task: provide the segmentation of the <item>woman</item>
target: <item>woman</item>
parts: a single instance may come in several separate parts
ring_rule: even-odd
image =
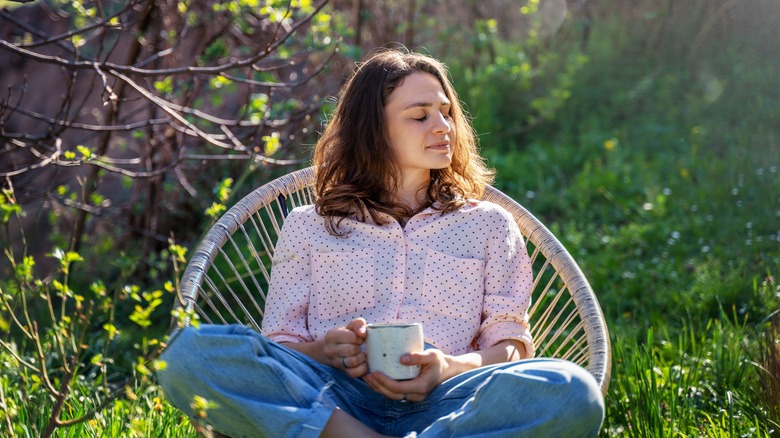
[[[493,178],[478,154],[472,130],[441,62],[419,54],[383,51],[366,58],[342,90],[342,97],[315,150],[313,162],[317,178],[317,203],[313,206],[299,207],[290,212],[277,243],[262,335],[240,326],[205,326],[181,331],[163,356],[169,365],[159,376],[169,401],[188,413],[195,394],[216,403],[207,418],[217,431],[234,436],[331,436],[335,437],[406,436],[435,437],[462,436],[595,436],[603,418],[603,400],[594,378],[573,363],[550,359],[531,359],[534,349],[527,318],[532,282],[531,264],[517,226],[508,212],[493,203],[476,201]],[[422,322],[427,350],[403,356],[400,362],[422,368],[419,377],[401,382],[368,370],[363,346],[367,323]]]

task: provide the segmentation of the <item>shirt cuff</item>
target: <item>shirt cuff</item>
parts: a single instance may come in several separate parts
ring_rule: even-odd
[[[299,336],[286,334],[282,334],[276,333],[278,334],[269,334],[265,336],[274,342],[279,343],[286,343],[284,342],[293,343],[299,343],[308,342],[304,338]]]
[[[482,332],[478,339],[477,345],[481,351],[497,344],[502,341],[509,339],[518,341],[523,343],[526,349],[526,353],[523,358],[525,359],[533,357],[535,353],[535,348],[533,340],[528,329],[525,325],[512,322],[498,322],[491,325]]]

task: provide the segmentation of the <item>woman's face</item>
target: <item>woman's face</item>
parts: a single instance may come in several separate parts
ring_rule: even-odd
[[[437,78],[429,73],[417,72],[406,76],[398,87],[389,94],[384,109],[384,117],[390,144],[402,174],[401,178],[414,177],[415,173],[429,179],[431,169],[442,169],[450,165],[452,158],[452,149],[454,142],[454,131],[450,114],[451,104]]]

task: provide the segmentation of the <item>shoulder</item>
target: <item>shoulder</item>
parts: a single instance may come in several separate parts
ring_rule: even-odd
[[[500,219],[508,221],[515,222],[512,214],[503,207],[490,201],[477,200],[473,199],[468,199],[464,205],[460,209],[461,212],[480,217]]]
[[[502,238],[508,235],[521,235],[518,224],[512,214],[502,206],[492,202],[486,201],[469,199],[459,211],[465,221],[469,223],[471,228],[475,227],[481,230],[486,235],[492,236],[496,238]]]
[[[292,209],[289,213],[287,217],[289,218],[298,216],[302,217],[317,216],[316,209],[314,205],[302,205],[304,206],[299,206]]]
[[[290,211],[284,220],[284,224],[288,224],[298,226],[298,227],[322,223],[322,218],[317,214],[316,209],[313,205],[297,206]]]

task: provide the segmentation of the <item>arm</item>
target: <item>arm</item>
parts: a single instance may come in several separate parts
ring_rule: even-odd
[[[486,255],[484,275],[484,295],[481,324],[476,342],[478,350],[484,350],[505,340],[511,339],[524,344],[522,359],[532,357],[534,353],[534,346],[530,331],[528,310],[530,306],[533,286],[533,273],[530,259],[521,234],[513,217],[504,209],[489,212],[500,217],[495,222],[503,225],[490,230],[490,236],[486,243]]]
[[[343,369],[355,378],[367,373],[366,356],[360,349],[365,337],[365,319],[356,319],[345,326],[332,328],[321,339],[315,339],[308,329],[308,318],[310,302],[310,290],[312,282],[310,245],[307,239],[306,226],[312,226],[308,213],[295,208],[288,216],[281,231],[274,256],[265,314],[263,321],[263,335],[289,348],[304,354],[321,363]]]
[[[451,356],[449,360],[451,361],[450,367],[456,372],[453,376],[479,367],[501,363],[518,361],[526,356],[525,344],[519,341],[512,339],[506,339],[486,349],[464,354],[459,356]]]
[[[368,370],[366,353],[362,351],[361,346],[365,341],[366,335],[366,321],[361,317],[350,322],[347,326],[334,328],[328,331],[324,338],[308,342],[281,342],[287,347],[304,354],[321,363],[339,368],[343,370],[353,377],[362,377]]]
[[[430,349],[420,353],[407,354],[401,357],[401,362],[405,365],[421,365],[421,373],[417,378],[405,381],[397,381],[379,372],[366,375],[364,379],[373,389],[391,399],[400,400],[405,398],[410,401],[418,402],[424,400],[430,392],[447,379],[482,366],[517,361],[525,357],[525,343],[515,340],[509,339],[500,342],[486,349],[455,356],[447,355],[436,349]]]
[[[306,213],[294,208],[289,214],[280,232],[272,262],[271,274],[262,326],[262,334],[272,340],[281,343],[311,342],[315,340],[308,330],[309,301],[311,282],[311,267],[310,246],[307,238],[307,233],[303,232],[307,225]]]

